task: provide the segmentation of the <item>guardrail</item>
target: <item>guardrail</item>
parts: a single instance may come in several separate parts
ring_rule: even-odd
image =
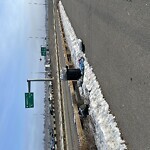
[[[71,96],[73,100],[72,107],[73,105],[74,119],[76,125],[78,138],[79,142],[79,146],[80,150],[87,150],[87,147],[86,138],[83,131],[80,119],[78,112],[77,102],[75,96],[75,91],[73,86],[73,82],[75,81],[68,81],[68,85],[70,90]],[[74,67],[73,63],[71,59],[71,54],[69,48],[68,50],[68,45],[67,45],[64,32],[61,20],[61,18],[58,19],[60,19],[60,23],[62,38],[64,39],[62,39],[64,50],[64,52],[65,62],[69,69],[70,68],[74,68]],[[60,12],[58,12],[59,14],[59,18],[60,16]]]

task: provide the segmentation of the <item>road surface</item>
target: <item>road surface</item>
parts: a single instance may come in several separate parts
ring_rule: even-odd
[[[150,15],[150,2],[146,0],[133,0],[131,1],[123,0],[61,0],[78,37],[82,39],[85,45],[85,52],[89,62],[92,66],[100,84],[105,98],[109,105],[110,105],[111,113],[116,116],[116,120],[128,147],[128,149],[135,150],[146,150],[150,149],[150,116],[149,118],[150,110]]]
[[[64,103],[64,116],[66,127],[66,134],[67,144],[68,150],[79,150],[79,147],[78,138],[76,126],[74,120],[74,116],[73,101],[71,95],[70,89],[67,81],[61,81],[62,95],[62,96]],[[59,57],[60,69],[61,69],[66,66],[66,64],[64,56],[64,48],[63,41],[60,29],[60,24],[58,16],[58,13],[56,16],[56,25],[57,39],[58,49]]]
[[[49,44],[50,54],[52,71],[52,75],[54,78],[53,82],[54,96],[55,113],[56,119],[57,147],[60,150],[63,148],[61,144],[62,136],[60,133],[60,126],[62,123],[60,120],[60,114],[63,115],[60,110],[60,103],[61,99],[59,97],[59,88],[57,74],[58,74],[57,67],[57,63],[60,63],[61,67],[64,66],[65,68],[65,63],[64,59],[63,48],[61,39],[60,35],[60,31],[58,21],[58,17],[56,13],[56,9],[54,9],[54,6],[57,2],[57,0],[50,0],[48,4],[49,8],[48,15],[49,15],[48,19],[49,17],[48,23],[49,21],[49,35],[50,39]],[[77,133],[76,127],[74,121],[72,103],[72,101],[69,88],[67,82],[62,82],[61,85],[62,83],[61,89],[63,94],[62,96],[64,103],[64,113],[65,117],[66,132],[67,136],[66,137],[68,150],[78,150],[79,148],[78,138]],[[60,58],[59,62],[56,62],[58,59],[56,55],[57,51],[59,51],[59,58]],[[58,48],[57,50],[55,49]],[[65,142],[64,145],[66,144]]]

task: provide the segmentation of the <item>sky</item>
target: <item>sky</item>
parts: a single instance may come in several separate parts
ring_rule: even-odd
[[[44,102],[43,104],[44,96],[44,85],[41,83],[33,83],[32,86],[31,91],[34,92],[34,97],[35,107],[32,109],[25,109],[25,92],[27,92],[27,78],[35,78],[42,77],[45,76],[36,72],[44,70],[44,61],[39,61],[40,57],[40,46],[44,44],[44,40],[40,38],[45,36],[45,5],[36,5],[33,3],[37,3],[41,4],[46,2],[43,0],[0,0],[1,9],[0,10],[0,75],[0,107],[1,105],[0,114],[0,150],[43,150],[43,122]],[[40,37],[38,39],[34,37]]]

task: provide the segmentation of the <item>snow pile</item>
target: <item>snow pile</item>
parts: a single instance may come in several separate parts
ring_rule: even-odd
[[[99,84],[94,73],[93,74],[93,69],[88,63],[84,53],[80,50],[80,45],[79,47],[78,39],[65,12],[64,8],[61,2],[59,2],[59,5],[60,13],[64,29],[64,31],[67,43],[71,53],[72,60],[76,68],[79,68],[79,65],[78,60],[82,57],[85,59],[84,64],[84,72],[83,83],[81,87],[79,89],[81,94],[88,98],[90,101],[89,113],[93,119],[96,133],[94,134],[96,143],[98,149],[107,150],[122,150],[127,149],[126,145],[124,143],[126,142],[121,138],[121,134],[114,119],[116,118],[111,114],[110,113],[108,104],[103,97]]]

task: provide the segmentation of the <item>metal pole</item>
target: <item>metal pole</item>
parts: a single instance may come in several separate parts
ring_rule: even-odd
[[[50,81],[54,80],[54,76],[53,78],[49,78],[41,79],[28,79],[27,82],[32,81]]]
[[[49,78],[41,79],[29,79],[27,80],[28,84],[28,93],[30,93],[31,85],[31,81],[50,81],[54,80],[54,76],[53,78]]]
[[[26,81],[28,82],[28,93],[30,93],[31,86],[30,81]]]

